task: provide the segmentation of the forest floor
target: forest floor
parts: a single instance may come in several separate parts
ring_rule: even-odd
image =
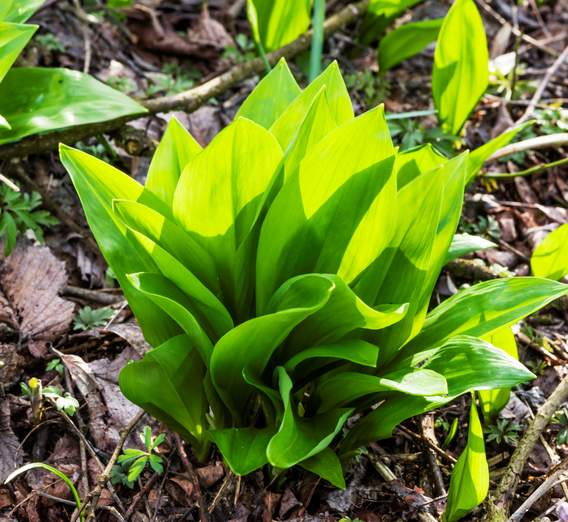
[[[347,469],[347,490],[338,490],[311,474],[292,468],[278,492],[260,470],[242,478],[232,475],[215,449],[206,464],[198,462],[187,446],[187,459],[171,431],[124,398],[118,386],[118,372],[130,360],[140,360],[149,348],[103,258],[81,234],[61,224],[45,230],[45,246],[39,246],[33,237],[19,237],[17,246],[3,264],[0,280],[0,388],[0,477],[3,481],[15,468],[29,462],[45,462],[72,478],[82,498],[94,487],[120,441],[127,448],[144,449],[139,435],[146,425],[166,438],[155,451],[164,459],[165,474],[147,468],[131,488],[119,481],[102,491],[97,520],[129,519],[138,522],[197,520],[251,522],[277,520],[337,520],[347,517],[367,522],[440,518],[452,465],[466,446],[470,396],[464,396],[431,413],[405,421],[392,437],[375,444]],[[78,2],[50,0],[29,20],[41,27],[18,60],[18,66],[64,67],[87,71],[117,89],[142,100],[181,92],[203,83],[250,58],[253,48],[245,9],[235,10],[229,0],[209,0],[208,12],[202,12],[201,0],[141,0],[137,6],[116,12],[103,8],[94,0],[78,10]],[[462,285],[493,278],[529,274],[530,254],[548,233],[568,221],[568,165],[523,177],[507,179],[479,178],[467,191],[460,230],[492,240],[499,245],[447,266],[440,277],[432,305],[458,292]],[[463,139],[472,149],[501,133],[523,114],[535,89],[555,59],[568,45],[568,0],[546,0],[535,17],[534,0],[526,1],[515,10],[506,0],[479,3],[487,34],[491,60],[510,61],[516,46],[515,25],[531,40],[519,39],[516,86],[504,78],[495,80],[470,119]],[[521,360],[538,378],[514,389],[500,428],[486,443],[491,481],[499,483],[519,440],[568,372],[568,311],[550,306],[514,326]],[[384,78],[377,78],[376,49],[353,47],[356,25],[342,30],[325,42],[325,61],[338,60],[358,114],[383,102],[388,113],[433,109],[430,80],[434,50],[432,46],[388,72]],[[155,114],[130,123],[145,136],[144,156],[129,154],[110,138],[110,148],[93,138],[75,145],[123,170],[144,183],[152,153],[172,116],[177,117],[203,147],[230,121],[259,79],[253,76],[190,113],[179,111]],[[0,521],[54,522],[72,520],[74,509],[70,489],[55,476],[37,468],[0,489]],[[60,217],[65,214],[82,229],[88,229],[78,196],[55,151],[3,160],[1,170],[21,180],[24,192],[33,188],[51,199],[50,210]],[[541,484],[553,466],[567,458],[566,425],[550,421],[525,460],[510,512],[514,512]],[[536,123],[520,133],[520,139],[568,131],[568,66],[567,62],[556,71],[537,106]],[[29,400],[21,393],[20,383],[39,378],[45,387],[56,384],[77,398],[81,406],[72,418],[65,418],[47,401],[40,423],[33,424]],[[396,121],[393,134],[396,144],[404,148],[427,142],[451,152],[452,141],[441,135],[434,116]],[[512,173],[567,157],[568,148],[554,147],[520,152],[485,164],[486,173]],[[523,520],[532,520],[548,511],[552,519],[568,491],[558,484],[535,502]],[[448,0],[428,0],[409,10],[398,23],[442,17],[450,9]],[[301,86],[307,85],[305,53],[289,63]],[[456,418],[458,431],[445,450],[439,450]],[[346,6],[345,0],[328,1],[328,16]],[[483,504],[467,517],[472,521],[485,515]],[[512,102],[504,100],[513,88]]]

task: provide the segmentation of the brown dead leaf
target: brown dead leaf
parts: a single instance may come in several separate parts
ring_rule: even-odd
[[[0,344],[0,359],[4,364],[0,368],[0,383],[3,387],[8,388],[17,382],[19,376],[23,371],[24,362],[25,362],[24,358],[17,353],[15,344]]]
[[[6,262],[2,285],[5,297],[0,305],[4,305],[0,316],[9,319],[14,327],[18,329],[22,338],[27,339],[30,352],[35,356],[39,357],[46,354],[45,343],[54,341],[59,336],[68,330],[74,315],[74,304],[59,297],[59,292],[67,285],[67,276],[64,263],[55,258],[47,247],[38,247],[17,245]]]
[[[15,456],[19,446],[19,441],[13,432],[10,423],[10,401],[6,399],[0,403],[0,483],[2,483],[16,468],[22,464],[22,452]]]
[[[6,507],[13,506],[15,501],[15,499],[13,495],[9,489],[8,490],[7,486],[4,486],[0,488],[0,510],[1,510]]]
[[[79,356],[64,354],[54,349],[53,350],[54,353],[59,356],[62,361],[69,371],[70,374],[77,387],[83,396],[87,396],[94,390],[100,388],[95,378],[92,370],[86,362]]]
[[[503,103],[499,105],[498,111],[497,120],[494,126],[491,130],[490,135],[491,139],[493,139],[501,134],[509,128],[514,124],[514,122],[505,104]]]
[[[222,466],[208,466],[195,470],[198,477],[199,482],[202,488],[208,489],[217,482],[224,476],[224,470]]]
[[[104,331],[109,331],[114,333],[128,342],[142,358],[148,350],[152,349],[151,345],[145,340],[139,325],[135,323],[125,323],[121,324],[112,324]]]
[[[267,492],[267,493],[264,499],[265,507],[262,517],[262,522],[270,522],[273,520],[277,505],[282,497],[282,494],[279,494],[271,492]]]
[[[189,42],[201,45],[207,45],[220,48],[224,48],[230,46],[237,47],[233,39],[221,23],[211,18],[209,12],[207,4],[204,2],[202,13],[198,23],[190,28],[187,32],[187,37]]]
[[[281,501],[279,512],[279,518],[284,519],[287,514],[296,506],[300,505],[300,503],[295,496],[290,488],[286,488]]]
[[[165,487],[168,493],[173,500],[180,506],[188,506],[195,501],[194,498],[194,487],[192,482],[187,478],[177,476],[167,480]]]
[[[530,204],[538,204],[539,201],[536,195],[525,178],[521,177],[515,177],[514,180],[520,199],[525,203]]]

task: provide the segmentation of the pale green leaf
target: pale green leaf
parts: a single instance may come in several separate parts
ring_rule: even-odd
[[[543,277],[558,281],[568,274],[568,224],[565,224],[549,234],[542,242],[533,253],[531,260],[531,269],[534,275],[538,277]]]

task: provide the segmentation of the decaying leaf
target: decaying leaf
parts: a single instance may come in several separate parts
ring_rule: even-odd
[[[68,330],[74,315],[74,304],[59,297],[59,292],[67,285],[67,276],[64,263],[51,254],[50,248],[18,245],[7,260],[1,284],[5,297],[0,304],[3,308],[0,317],[13,327],[18,329],[22,340],[27,339],[30,351],[34,356],[38,357],[46,354],[45,343],[51,342]]]
[[[187,35],[189,42],[204,45],[209,45],[215,47],[224,48],[230,46],[237,47],[233,39],[222,24],[210,17],[209,10],[205,2],[198,24],[188,30]]]
[[[10,400],[5,400],[0,403],[0,482],[3,482],[14,470],[18,466],[22,465],[22,452],[16,454],[20,444],[17,438],[11,429],[10,420]]]
[[[64,354],[54,349],[53,351],[62,361],[69,371],[72,378],[82,395],[86,397],[94,390],[99,388],[99,387],[92,370],[87,363],[86,364],[80,356]]]
[[[7,388],[16,383],[19,375],[23,372],[24,358],[17,353],[15,344],[0,344],[0,360],[3,364],[0,368],[0,385]]]

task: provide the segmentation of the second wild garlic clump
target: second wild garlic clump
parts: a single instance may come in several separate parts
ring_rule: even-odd
[[[334,63],[302,92],[283,60],[261,82],[241,107],[234,121],[203,150],[173,118],[152,161],[145,187],[111,166],[84,153],[62,145],[61,158],[78,191],[91,228],[152,349],[141,361],[129,364],[120,373],[120,386],[125,396],[189,440],[199,460],[207,460],[213,440],[234,472],[243,475],[267,465],[274,476],[297,464],[344,488],[343,470],[365,444],[391,436],[393,428],[403,420],[438,407],[471,390],[505,389],[534,377],[519,361],[485,340],[567,292],[567,286],[545,279],[516,277],[481,283],[458,293],[428,313],[431,295],[443,265],[462,247],[450,248],[459,220],[468,165],[467,152],[448,160],[427,145],[401,153],[394,151],[382,105],[356,118],[338,66]],[[346,419],[376,406],[341,437]]]

